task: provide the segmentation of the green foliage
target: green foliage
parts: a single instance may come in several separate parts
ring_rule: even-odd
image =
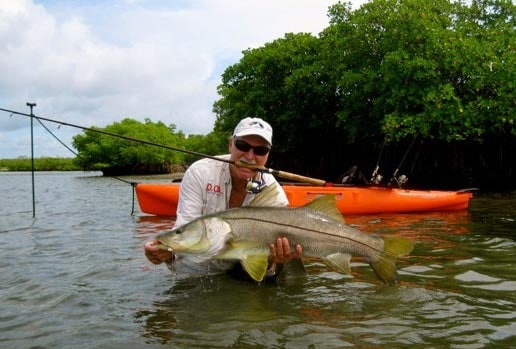
[[[34,171],[76,171],[81,169],[75,165],[72,158],[58,158],[43,157],[39,158],[34,158]],[[32,159],[25,157],[21,157],[14,159],[0,159],[0,169],[10,171],[32,171]]]
[[[284,38],[276,40],[260,48],[246,51],[240,62],[226,69],[222,77],[222,82],[217,91],[223,97],[214,104],[214,112],[218,115],[214,130],[229,134],[241,118],[248,116],[260,117],[270,122],[274,129],[273,146],[286,151],[293,150],[302,151],[305,147],[298,141],[312,131],[314,139],[327,138],[328,134],[321,134],[320,130],[331,131],[335,125],[335,94],[329,79],[327,65],[318,59],[320,48],[320,41],[311,34],[286,34]]]
[[[508,1],[473,1],[471,6],[445,0],[424,2],[415,0],[397,1],[371,1],[352,14],[336,15],[344,10],[339,6],[334,8],[334,27],[328,29],[325,39],[347,52],[345,61],[336,75],[343,77],[338,86],[343,92],[341,102],[343,107],[339,113],[339,121],[345,125],[356,124],[357,117],[378,128],[386,139],[395,140],[415,136],[446,141],[459,140],[480,140],[485,135],[493,136],[500,132],[516,133],[514,118],[515,45],[514,26],[515,7]],[[371,102],[365,110],[360,110],[355,105],[368,97]],[[365,130],[359,123],[351,129]],[[347,33],[336,37],[335,33]]]
[[[225,69],[218,91],[221,97],[213,106],[217,117],[215,130],[228,133],[243,116],[260,116],[274,125],[274,146],[282,151],[295,150],[299,153],[309,151],[316,143],[319,149],[336,149],[344,143],[382,143],[386,140],[398,141],[415,137],[443,141],[480,141],[488,137],[495,138],[499,135],[516,135],[515,109],[516,101],[516,37],[514,33],[516,6],[509,0],[475,0],[468,2],[441,0],[431,1],[409,0],[372,0],[353,12],[349,4],[338,3],[329,8],[330,24],[317,38],[307,34],[288,34],[260,48],[244,51],[240,62]]]
[[[212,155],[216,155],[223,154],[228,152],[228,135],[223,132],[213,131],[207,135],[190,135],[186,138],[185,143],[185,149],[195,152],[203,154]],[[190,164],[197,160],[199,160],[199,156],[190,154],[186,154],[184,160],[186,164]]]
[[[121,169],[126,172],[137,173],[167,172],[172,164],[182,164],[184,160],[184,153],[167,149],[160,147],[122,139],[92,131],[96,129],[135,139],[182,149],[185,144],[185,135],[181,132],[176,132],[175,125],[166,126],[163,122],[154,123],[150,119],[146,119],[144,123],[128,118],[116,122],[102,129],[94,128],[74,137],[73,144],[78,151],[76,161],[77,165],[83,168],[100,170]]]

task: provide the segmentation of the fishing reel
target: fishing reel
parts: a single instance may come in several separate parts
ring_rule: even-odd
[[[405,175],[401,175],[398,177],[393,177],[393,181],[395,181],[400,188],[408,181],[408,177]]]
[[[372,177],[370,182],[376,185],[379,185],[383,178],[384,177],[380,174],[376,174],[376,175]]]
[[[254,194],[258,194],[259,193],[266,187],[266,183],[263,179],[263,175],[261,172],[258,179],[250,178],[248,178],[246,185],[246,189],[248,193]]]
[[[383,178],[383,176],[378,172],[379,168],[377,165],[373,172],[371,176],[370,183],[377,185],[379,185]]]

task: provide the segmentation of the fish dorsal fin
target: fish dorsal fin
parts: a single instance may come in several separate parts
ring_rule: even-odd
[[[339,210],[336,205],[335,199],[335,195],[325,195],[317,198],[311,202],[302,207],[308,208],[323,214],[328,217],[336,221],[336,222],[344,224],[345,222],[344,218]]]
[[[277,197],[279,186],[278,182],[275,182],[269,185],[264,188],[257,194],[255,196],[250,203],[249,206],[259,207],[263,207],[278,206]]]

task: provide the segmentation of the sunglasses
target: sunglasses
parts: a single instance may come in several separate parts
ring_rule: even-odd
[[[263,156],[268,154],[270,150],[270,147],[266,146],[253,146],[244,141],[239,139],[235,139],[234,142],[235,147],[240,151],[244,152],[248,152],[249,150],[253,149],[254,154],[259,156]]]

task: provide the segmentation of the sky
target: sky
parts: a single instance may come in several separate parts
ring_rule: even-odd
[[[97,126],[103,127],[128,117],[144,122],[145,118],[176,125],[176,129],[187,134],[207,134],[213,129],[215,115],[212,111],[213,103],[220,98],[217,91],[223,71],[240,60],[244,50],[260,47],[282,37],[287,33],[311,33],[317,36],[328,24],[327,9],[338,0],[69,0],[0,0],[0,108],[25,113],[31,113],[27,103],[35,103],[34,115],[85,127]],[[0,111],[0,158],[31,157],[30,117]],[[45,130],[38,122],[34,120],[34,156],[69,157],[75,156]],[[45,122],[45,126],[58,138],[70,147],[72,137],[82,131],[77,128]],[[367,0],[352,0],[353,8],[358,7]]]

